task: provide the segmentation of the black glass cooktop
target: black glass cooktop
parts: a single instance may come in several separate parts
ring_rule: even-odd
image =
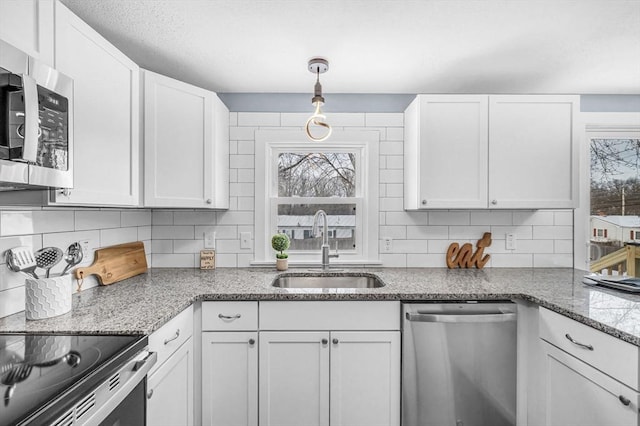
[[[140,343],[143,339],[142,347],[146,346],[146,338],[142,336],[86,335],[4,335],[0,334],[0,425],[12,425],[21,423],[49,405],[49,411],[62,411],[71,397],[74,388],[99,383],[111,370],[107,371],[107,366],[117,363],[124,353],[139,350]]]

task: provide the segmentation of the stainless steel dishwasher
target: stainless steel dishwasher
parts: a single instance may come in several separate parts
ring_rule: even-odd
[[[403,304],[403,344],[402,426],[503,426],[516,424],[516,305],[511,302],[472,302]]]

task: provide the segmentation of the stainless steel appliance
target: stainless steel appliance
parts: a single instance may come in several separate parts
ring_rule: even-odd
[[[60,73],[0,39],[0,190],[26,189],[50,187],[69,188],[73,187],[73,158],[72,117],[73,81],[68,77]]]
[[[461,303],[427,303],[403,305],[403,361],[402,426],[441,426],[445,425],[466,426],[503,426],[516,424],[516,307],[512,302],[496,303],[485,303],[473,301]]]
[[[0,395],[4,401],[0,403],[0,425],[53,425],[57,426],[86,425],[146,425],[146,374],[156,361],[156,354],[146,351],[148,339],[144,336],[78,335],[0,335]]]

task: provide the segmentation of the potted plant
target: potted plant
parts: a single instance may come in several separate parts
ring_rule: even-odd
[[[290,241],[287,235],[283,233],[278,233],[273,236],[271,242],[273,249],[280,253],[276,253],[276,266],[277,270],[282,271],[286,270],[288,267],[288,254],[284,252],[290,247]]]

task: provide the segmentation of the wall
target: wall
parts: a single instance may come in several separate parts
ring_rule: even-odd
[[[140,240],[145,243],[146,252],[150,253],[151,243],[151,211],[145,210],[42,208],[5,208],[0,209],[0,253],[4,253],[7,249],[23,245],[32,246],[34,251],[44,247],[54,246],[66,250],[67,246],[75,241],[88,240],[90,251],[85,255],[80,267],[92,264],[95,249],[116,244]],[[24,275],[10,271],[6,266],[4,255],[0,261],[0,317],[19,311],[24,310]],[[99,285],[93,276],[83,282],[83,289]],[[60,272],[66,264],[63,259],[52,271],[52,273]],[[151,260],[149,253],[148,258],[149,265]]]
[[[338,113],[326,115],[335,129],[354,130],[377,130],[380,134],[380,238],[392,237],[392,251],[380,255],[384,267],[443,267],[446,250],[451,242],[476,242],[486,230],[492,232],[494,241],[488,252],[493,256],[487,267],[571,267],[573,263],[573,215],[571,210],[509,211],[453,211],[407,212],[403,211],[403,113]],[[308,117],[308,113],[266,113],[232,112],[230,133],[231,209],[225,212],[208,212],[155,210],[152,215],[152,262],[154,267],[195,267],[199,261],[198,252],[203,246],[203,232],[212,230],[217,232],[217,265],[221,267],[248,267],[253,259],[253,249],[240,249],[239,232],[249,231],[255,236],[253,227],[254,195],[255,131],[259,129],[300,130],[303,140],[302,126]],[[517,238],[516,250],[505,250],[505,233],[515,233]]]

